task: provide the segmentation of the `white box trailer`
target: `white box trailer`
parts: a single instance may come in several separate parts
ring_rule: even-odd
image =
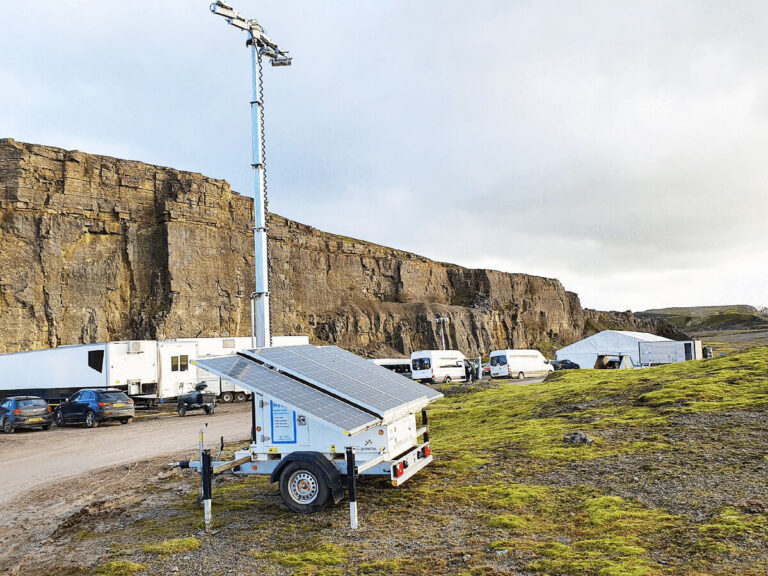
[[[638,343],[639,353],[640,365],[645,367],[682,362],[691,360],[702,359],[703,355],[702,345],[700,340],[690,340],[686,341],[671,341],[649,342],[642,342]]]
[[[377,365],[409,378],[413,377],[412,376],[411,360],[407,358],[400,358],[396,359],[390,358],[384,359],[373,359],[370,361]]]
[[[437,382],[466,381],[466,376],[465,364],[466,358],[459,350],[423,350],[411,352],[412,379],[421,382],[435,383]]]
[[[138,400],[149,402],[175,398],[179,395],[192,391],[199,382],[214,384],[213,389],[217,394],[226,390],[245,395],[245,391],[228,382],[222,383],[218,377],[199,371],[194,362],[201,356],[217,356],[232,355],[251,346],[251,338],[188,338],[162,341],[137,340],[66,346],[49,349],[0,355],[0,397],[15,395],[35,395],[53,402],[61,400],[84,388],[120,388]],[[308,344],[307,337],[274,337],[279,342]]]
[[[332,501],[337,504],[343,496],[342,476],[346,475],[352,501],[356,474],[385,476],[397,487],[432,461],[426,416],[426,407],[443,394],[334,346],[321,347],[307,346],[277,347],[245,351],[235,356],[198,360],[198,367],[251,391],[254,395],[252,413],[252,439],[249,447],[236,453],[233,461],[208,465],[201,449],[201,461],[176,463],[183,468],[193,468],[201,472],[205,486],[205,476],[229,470],[241,475],[268,474],[272,482],[279,482],[281,496],[286,506],[297,512],[314,512]],[[422,424],[417,424],[417,415],[422,412]]]

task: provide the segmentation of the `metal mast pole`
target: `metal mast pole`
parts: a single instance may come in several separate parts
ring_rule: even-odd
[[[252,346],[256,348],[271,346],[268,266],[266,212],[265,165],[263,161],[265,154],[265,146],[263,114],[262,56],[253,35],[249,33],[252,58],[252,72],[253,94],[251,105],[254,184],[254,246],[255,290],[251,297],[254,298]]]
[[[209,7],[212,12],[225,18],[229,24],[248,33],[247,46],[251,47],[252,73],[252,96],[251,105],[253,170],[254,174],[254,259],[255,289],[251,296],[251,328],[252,346],[256,348],[267,347],[271,344],[266,213],[267,202],[266,197],[265,150],[262,61],[263,57],[268,58],[273,66],[290,66],[291,58],[272,41],[256,20],[245,18],[221,0],[217,0]]]

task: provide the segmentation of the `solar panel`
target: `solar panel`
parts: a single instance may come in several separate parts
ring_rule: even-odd
[[[376,417],[312,387],[244,358],[237,356],[209,359],[200,359],[196,362],[198,367],[253,392],[272,396],[300,411],[304,412],[350,433],[378,424],[380,420]]]
[[[442,394],[356,356],[335,346],[321,347],[307,345],[299,346],[267,348],[243,352],[282,371],[309,382],[380,416],[384,417],[390,412],[409,404],[418,404],[425,405]]]

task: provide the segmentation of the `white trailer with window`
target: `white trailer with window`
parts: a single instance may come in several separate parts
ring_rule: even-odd
[[[411,379],[412,374],[411,363],[410,359],[406,358],[389,358],[387,359],[372,359],[371,361],[375,364],[402,375]]]
[[[337,347],[298,346],[268,348],[246,351],[232,357],[198,360],[198,366],[254,393],[252,417],[252,439],[249,447],[236,453],[234,461],[214,464],[209,470],[200,461],[177,463],[183,468],[195,468],[203,474],[231,470],[236,474],[267,474],[273,482],[279,482],[281,496],[286,506],[298,513],[314,512],[332,501],[337,504],[343,496],[342,476],[346,475],[349,487],[357,474],[387,476],[394,487],[400,485],[432,461],[425,408],[442,394]]]
[[[489,359],[492,378],[517,378],[522,380],[527,377],[535,377],[546,376],[555,369],[538,350],[528,349],[506,349],[491,351]]]
[[[441,382],[462,381],[466,380],[465,357],[459,350],[422,350],[411,353],[412,379],[421,382],[428,382],[432,383]]]
[[[640,364],[643,367],[647,367],[681,362],[703,358],[702,344],[700,340],[689,340],[687,341],[674,341],[642,342],[638,343]]]

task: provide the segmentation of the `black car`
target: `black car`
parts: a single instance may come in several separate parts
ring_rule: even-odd
[[[50,408],[47,402],[41,398],[32,396],[16,396],[3,399],[0,405],[0,425],[5,433],[12,433],[19,428],[40,428],[44,430],[50,429],[52,421],[52,417]]]
[[[550,363],[556,371],[560,370],[573,369],[580,369],[579,363],[578,364],[566,359],[567,360],[559,360],[551,361]]]
[[[83,423],[89,428],[96,428],[101,422],[110,421],[119,421],[123,424],[127,424],[133,420],[135,412],[134,403],[126,394],[119,390],[113,389],[82,389],[61,403],[55,412],[54,419],[57,426],[68,424]]]

